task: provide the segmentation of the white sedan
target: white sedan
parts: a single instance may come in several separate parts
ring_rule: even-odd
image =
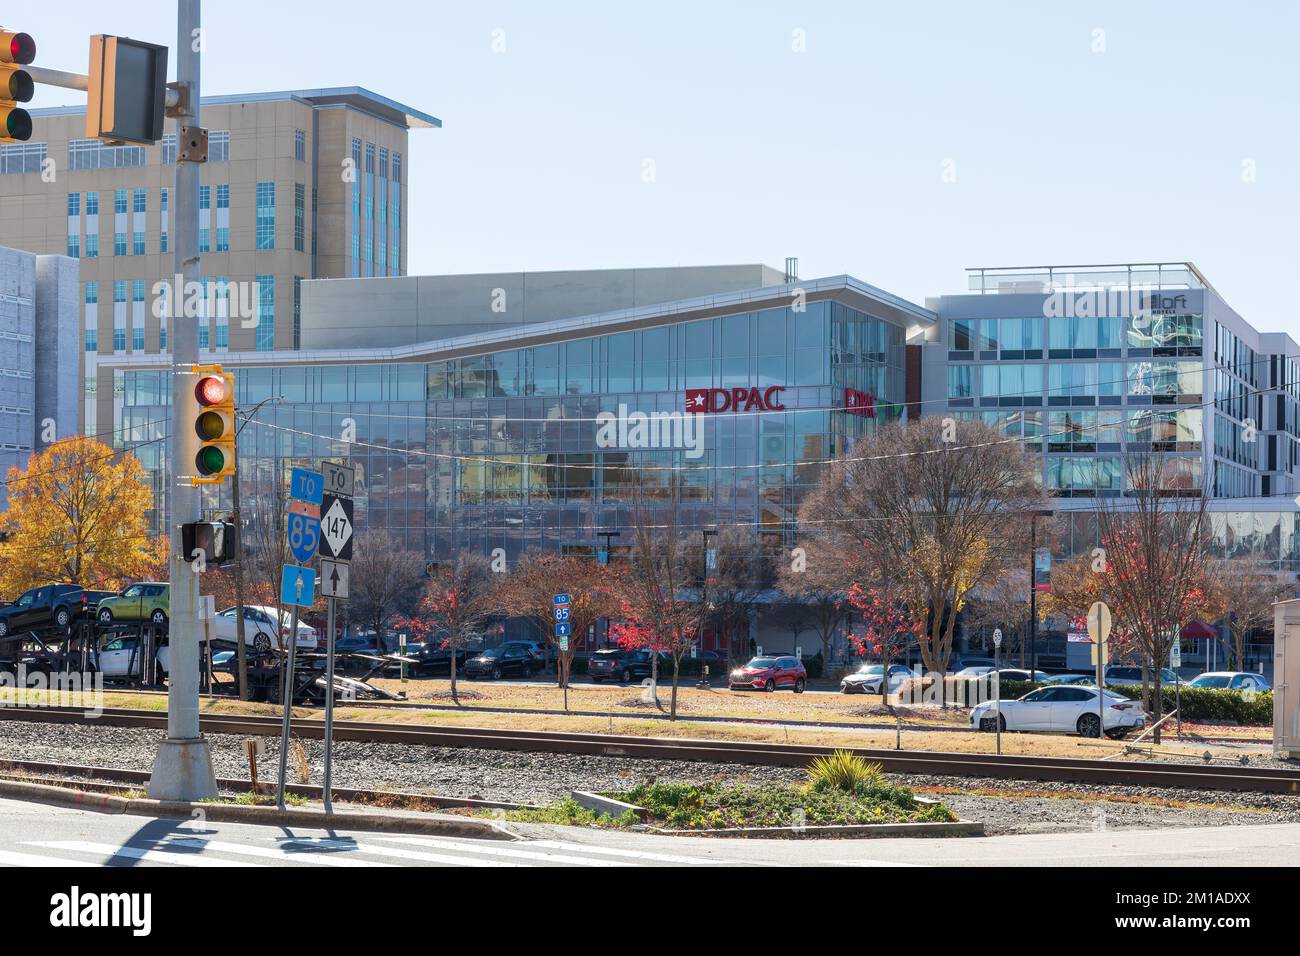
[[[1077,733],[1086,737],[1099,737],[1098,688],[1083,686],[1054,686],[1035,690],[1017,700],[993,700],[984,702],[971,709],[970,724],[972,728],[988,731],[997,730],[1000,721],[1002,730]],[[1129,733],[1145,726],[1146,717],[1140,702],[1130,700],[1107,690],[1101,704],[1106,735],[1119,740]]]
[[[292,619],[290,611],[286,609],[280,612],[280,628],[275,626],[277,610],[274,606],[244,606],[245,639],[258,652],[265,653],[271,649],[284,650]],[[215,616],[211,639],[233,644],[237,642],[237,607],[231,607],[221,611]],[[313,651],[318,648],[318,635],[316,629],[299,621],[297,631],[297,649]]]
[[[841,694],[857,693],[880,694],[883,671],[883,664],[864,664],[857,671],[847,675],[841,681]],[[911,668],[901,665],[891,665],[889,669],[888,692],[894,693],[907,682],[914,679],[919,679],[920,675]]]

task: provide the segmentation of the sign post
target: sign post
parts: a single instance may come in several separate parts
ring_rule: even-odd
[[[1098,708],[1099,726],[1099,738],[1104,735],[1104,716],[1105,698],[1104,673],[1108,651],[1107,645],[1112,626],[1112,617],[1109,607],[1103,602],[1096,602],[1090,607],[1087,617],[1087,630],[1093,642],[1093,661],[1096,667],[1096,678],[1099,700]]]
[[[1178,672],[1181,667],[1181,638],[1179,629],[1175,628],[1171,638],[1170,667],[1175,676],[1176,716],[1177,733],[1181,737],[1181,679]]]
[[[314,599],[316,571],[304,566],[314,557],[320,542],[320,509],[323,491],[323,475],[305,469],[293,468],[290,475],[289,508],[286,524],[287,544],[298,565],[286,565],[282,568],[281,585],[281,605],[292,607],[282,684],[283,708],[277,790],[277,806],[284,810],[288,751],[295,683],[296,649],[300,607],[310,607]],[[277,627],[282,628],[282,622],[277,621]]]
[[[1000,649],[1003,639],[1003,631],[999,628],[993,631],[994,657],[995,664],[993,685],[995,689],[995,707],[997,754],[1001,755],[1001,730],[1000,697],[1000,666],[999,661]]]
[[[555,628],[556,643],[560,653],[560,678],[564,692],[564,708],[568,711],[568,655],[572,627],[571,612],[571,595],[565,593],[553,595],[553,609],[556,623]]]
[[[325,813],[332,813],[332,753],[336,623],[336,600],[348,598],[354,526],[352,522],[355,467],[325,461],[322,465],[323,486],[322,503],[322,533],[320,539],[322,593],[327,596],[327,643],[326,679],[327,687],[324,748],[323,801]],[[406,664],[402,662],[402,680],[406,680]],[[401,652],[405,657],[405,636],[403,634]],[[382,635],[376,634],[376,642],[382,647]]]

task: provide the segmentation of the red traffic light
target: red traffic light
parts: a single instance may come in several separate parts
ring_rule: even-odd
[[[0,31],[0,61],[25,65],[33,62],[36,54],[36,46],[33,38],[28,34],[22,32],[6,31]]]
[[[221,376],[206,376],[197,383],[195,390],[196,399],[200,405],[205,407],[219,404],[228,398],[227,384]]]

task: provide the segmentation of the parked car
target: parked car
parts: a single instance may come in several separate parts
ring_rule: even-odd
[[[409,675],[427,674],[444,671],[449,674],[452,656],[452,648],[443,648],[441,639],[413,642],[406,645],[405,655],[408,659],[407,670]],[[463,669],[471,654],[464,646],[455,648],[456,664],[458,671]],[[386,667],[387,671],[400,672],[401,664],[399,659]]]
[[[605,680],[619,680],[624,683],[628,683],[641,674],[643,665],[648,675],[648,665],[637,652],[616,648],[606,648],[595,651],[590,657],[588,663],[588,675],[594,683],[600,683]]]
[[[803,693],[807,682],[807,674],[802,662],[792,656],[765,656],[755,658],[730,673],[729,678],[729,686],[730,690],[749,689],[773,691],[779,688],[791,689],[796,693]]]
[[[1037,683],[1048,681],[1048,675],[1040,670],[1031,670],[1016,668],[1003,668],[997,672],[1000,681],[1031,681]]]
[[[1269,691],[1273,688],[1262,675],[1249,672],[1205,672],[1192,680],[1185,686],[1197,689],[1229,689],[1245,691]]]
[[[1142,670],[1140,666],[1124,665],[1110,665],[1105,669],[1103,680],[1106,685],[1117,686],[1142,686]],[[1162,685],[1173,685],[1182,682],[1176,673],[1170,668],[1161,668],[1160,672]]]
[[[378,654],[382,653],[376,645],[373,638],[368,636],[353,635],[349,636],[336,638],[335,645],[336,654],[352,653],[363,654]]]
[[[109,596],[114,592],[89,591],[75,584],[53,583],[28,590],[8,606],[0,607],[0,638],[7,637],[12,632],[36,629],[55,626],[66,629],[75,621],[91,613],[100,599]]]
[[[841,681],[840,692],[846,694],[859,693],[880,694],[884,668],[883,664],[872,664],[864,663],[858,670],[845,676]],[[909,667],[902,665],[889,665],[888,692],[893,693],[910,680],[919,679],[921,675]]]
[[[960,656],[949,661],[947,668],[949,672],[958,672],[970,668],[983,668],[987,671],[996,668],[996,663],[992,658]]]
[[[1140,702],[1130,700],[1112,692],[1084,686],[1055,686],[1035,690],[1016,700],[996,700],[986,701],[972,708],[970,715],[971,728],[995,732],[1000,722],[1002,730],[1077,733],[1086,737],[1098,737],[1102,722],[1098,715],[1099,704],[1104,714],[1104,727],[1106,735],[1114,739],[1121,739],[1133,730],[1145,727],[1146,717]],[[1104,694],[1104,699],[1099,702],[1098,693]]]
[[[141,582],[129,586],[119,594],[102,599],[97,606],[96,616],[99,623],[105,625],[120,621],[139,621],[148,620],[156,624],[165,623],[168,619],[170,585],[165,582]]]
[[[105,642],[96,652],[96,668],[106,680],[119,680],[139,676],[142,672],[142,663],[138,637],[134,635],[124,635]],[[168,646],[163,646],[156,649],[156,658],[160,672],[166,673],[168,669]]]
[[[957,671],[953,676],[956,678],[968,680],[983,677],[993,672],[995,668],[993,664],[985,665],[974,665],[965,667]]]
[[[1047,677],[1043,683],[1051,685],[1084,685],[1095,686],[1096,682],[1096,675],[1082,674],[1060,674]]]
[[[245,642],[251,644],[255,651],[264,654],[273,648],[282,651],[286,649],[292,617],[290,610],[281,610],[280,627],[275,625],[277,610],[274,606],[256,606],[244,605]],[[229,607],[217,613],[214,620],[213,639],[237,644],[238,632],[237,607]],[[296,643],[298,650],[317,650],[319,635],[316,629],[299,620]]]
[[[465,662],[465,676],[472,678],[482,678],[499,679],[512,673],[525,677],[531,676],[538,667],[538,663],[523,643],[509,643],[488,649]]]

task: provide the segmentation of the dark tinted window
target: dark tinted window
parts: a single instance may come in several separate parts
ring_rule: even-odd
[[[1054,700],[1064,702],[1078,702],[1091,699],[1093,695],[1087,691],[1074,688],[1059,688]]]

